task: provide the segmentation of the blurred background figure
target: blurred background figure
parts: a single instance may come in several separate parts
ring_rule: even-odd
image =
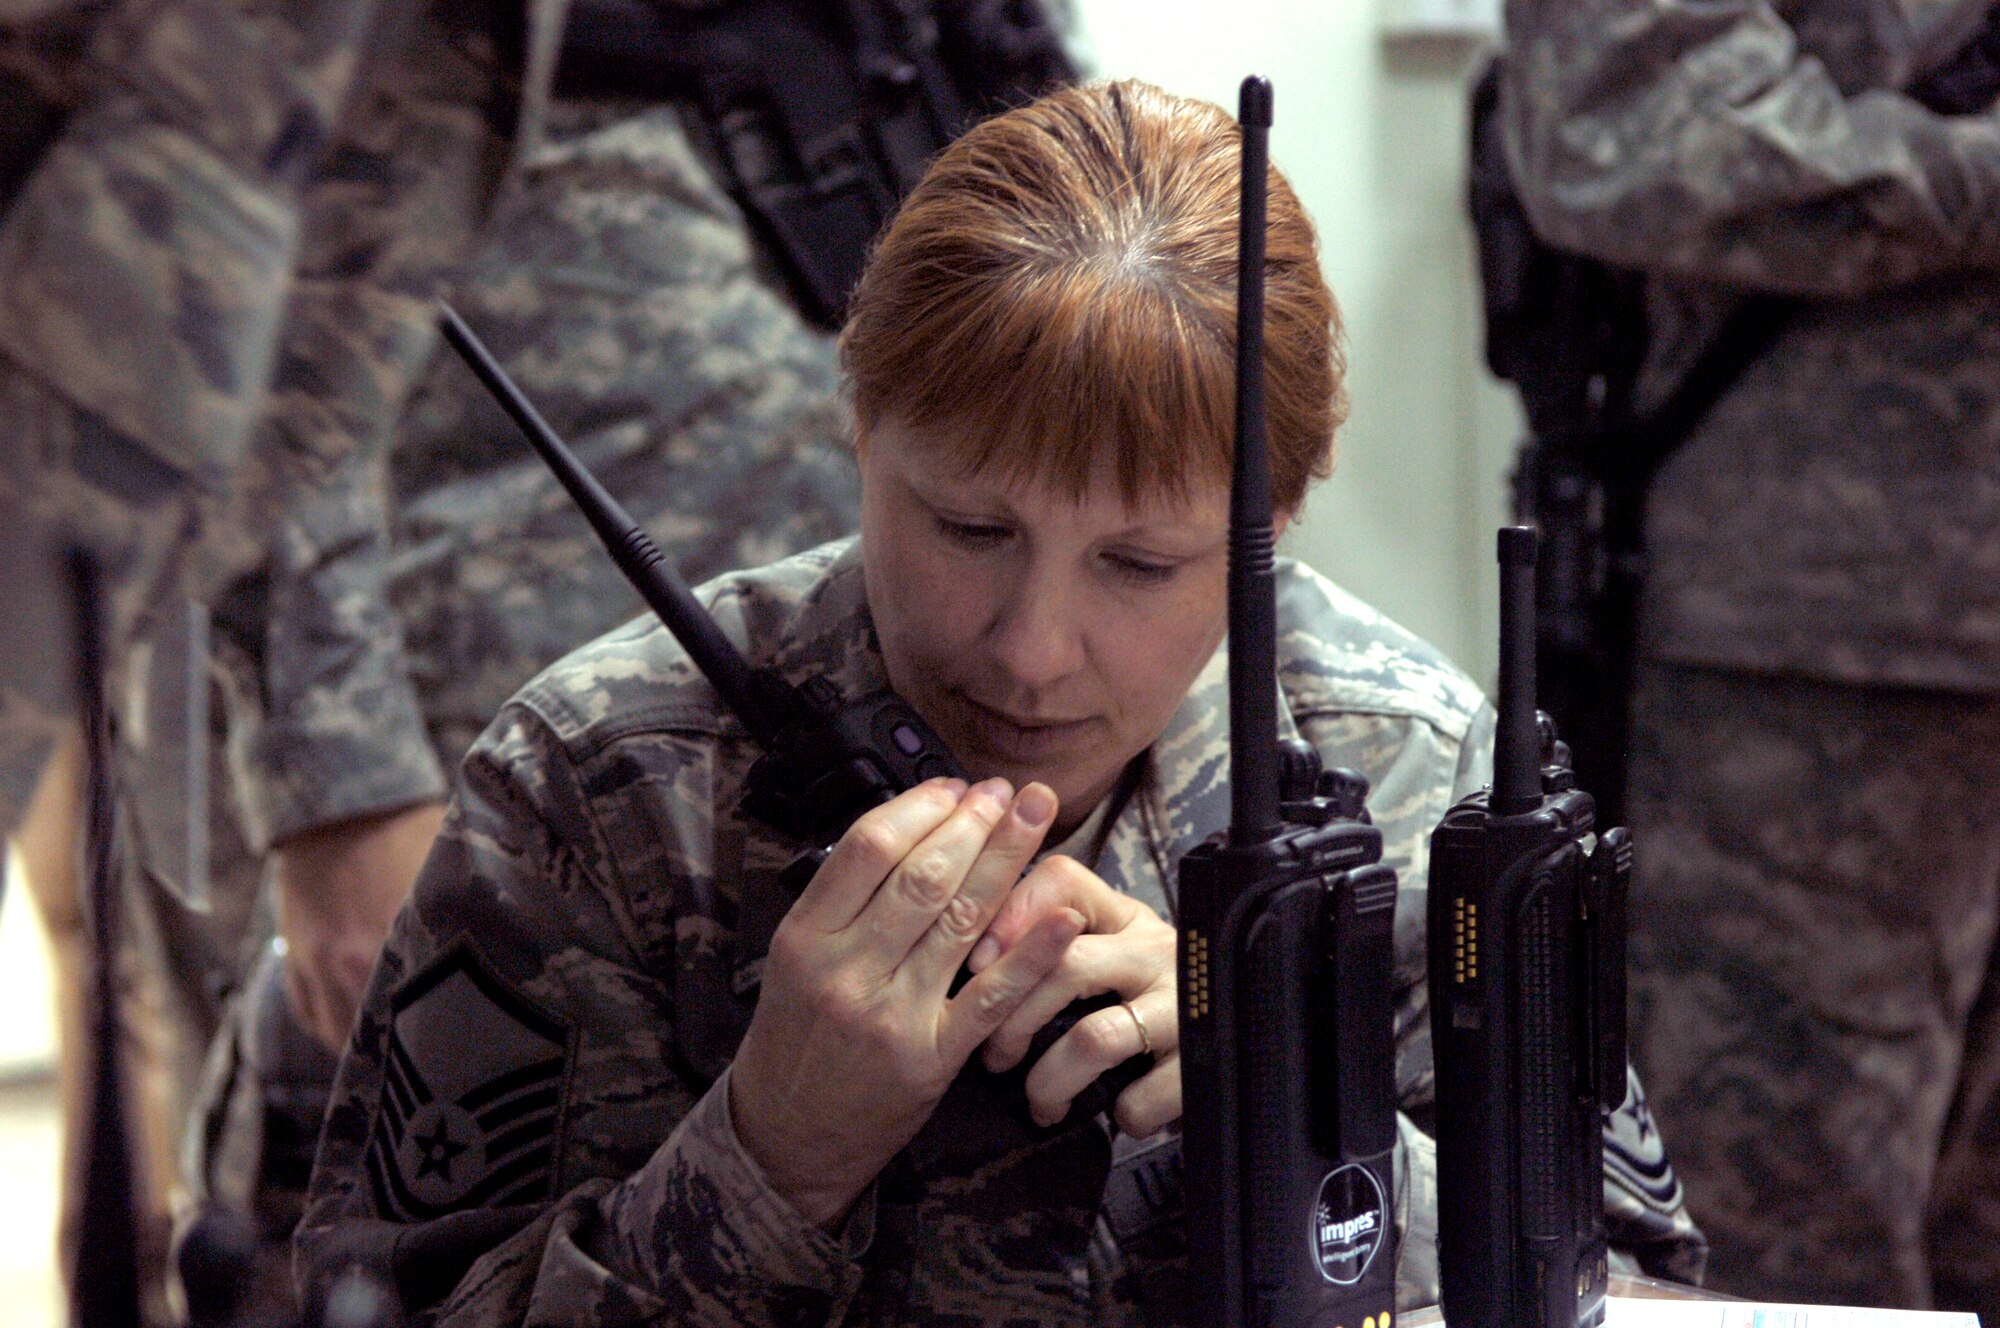
[[[257,557],[274,513],[296,510],[371,462],[425,357],[435,273],[462,258],[496,191],[512,137],[531,128],[511,85],[506,51],[532,46],[516,6],[346,3],[24,1],[0,7],[0,411],[11,431],[0,465],[0,501],[10,530],[29,516],[90,547],[107,578],[109,677],[128,950],[99,960],[117,965],[133,1050],[153,1065],[131,1077],[147,1085],[138,1181],[150,1316],[165,1315],[163,1266],[172,1138],[188,1085],[184,998],[170,976],[193,959],[182,939],[194,929],[163,890],[207,906],[200,864],[206,826],[203,614],[188,609]],[[48,902],[72,1012],[87,986],[75,970],[81,921],[73,853],[77,763],[47,758],[66,722],[69,667],[54,664],[0,676],[0,828],[13,832],[36,781],[35,820],[22,833],[33,894]],[[66,1077],[72,1176],[84,1105],[74,1057]],[[72,1198],[64,1222],[67,1264],[79,1214]]]
[[[1597,499],[1529,479],[1537,497],[1608,524],[1610,593],[1639,571],[1628,808],[1639,851],[1632,961],[1633,1051],[1713,1252],[1711,1285],[1759,1299],[1971,1309],[2000,1323],[2000,816],[2000,371],[2000,8],[1984,0],[1510,0],[1496,107],[1507,172],[1541,241],[1610,265],[1569,324],[1535,323],[1580,286],[1526,294],[1518,342],[1488,349],[1522,383],[1545,461],[1582,446],[1573,478]]]
[[[332,0],[309,6],[168,0],[159,4],[26,0],[0,10],[0,404],[11,433],[0,469],[3,503],[89,545],[106,575],[110,680],[131,950],[95,959],[118,967],[133,1046],[155,1065],[131,1077],[147,1085],[138,1181],[150,1315],[162,1317],[170,1145],[183,1088],[168,954],[180,954],[155,886],[178,886],[200,903],[196,819],[204,818],[201,617],[187,608],[256,556],[267,512],[293,509],[378,447],[418,361],[393,330],[425,306],[429,274],[460,257],[502,167],[502,26],[471,6],[447,22],[433,5],[383,6]],[[77,762],[48,763],[51,719],[66,713],[64,669],[41,679],[12,674],[0,731],[0,817],[14,831],[26,789],[44,779],[26,839],[30,877],[57,933],[68,1011],[84,1001],[72,853]],[[75,1173],[83,1094],[69,1092],[70,1175]],[[74,1241],[74,1201],[63,1226]]]

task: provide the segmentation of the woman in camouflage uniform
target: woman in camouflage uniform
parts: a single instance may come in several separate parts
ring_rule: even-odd
[[[738,797],[756,747],[657,623],[637,622],[562,660],[517,694],[469,756],[453,812],[379,965],[341,1073],[300,1238],[309,1295],[357,1262],[392,1284],[406,1311],[464,1323],[1171,1322],[1183,1247],[1176,1201],[1113,1212],[1105,1194],[1114,1155],[1180,1116],[1172,925],[1176,860],[1227,819],[1225,601],[1238,136],[1221,110],[1128,82],[1067,91],[978,127],[942,156],[886,234],[856,297],[842,344],[858,416],[862,538],[710,584],[702,596],[752,664],[830,680],[851,697],[891,686],[915,706],[981,782],[931,781],[860,819],[794,905],[777,876],[804,846],[744,817]],[[1476,688],[1433,651],[1305,568],[1279,567],[1281,726],[1371,779],[1371,808],[1404,885],[1397,968],[1403,1130],[1397,1170],[1403,1303],[1435,1299],[1429,1092],[1421,927],[1425,837],[1447,807],[1481,781],[1491,717]],[[1298,200],[1274,172],[1268,254],[1268,390],[1275,498],[1287,516],[1329,464],[1343,405],[1337,316]],[[1156,1062],[1101,1121],[1040,1137],[976,1109],[956,1087],[975,1053],[992,1069],[1019,1061],[1031,1032],[1074,997],[1110,991],[1123,1002],[1083,1019],[1027,1076],[1032,1114],[1052,1122],[1098,1073],[1142,1052]],[[1665,1182],[1652,1196],[1606,1177],[1615,1241],[1651,1271],[1695,1273],[1701,1252],[1635,1090],[1613,1142]]]

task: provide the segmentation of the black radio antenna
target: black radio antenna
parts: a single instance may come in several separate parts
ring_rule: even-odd
[[[724,635],[642,528],[582,465],[452,307],[440,299],[442,334],[516,423],[582,511],[624,575],[688,653],[695,665],[716,689],[726,706],[742,720],[754,740],[767,751],[775,748],[782,728],[781,717],[771,713],[770,698],[746,659]]]
[[[1541,734],[1536,712],[1535,605],[1536,534],[1532,527],[1501,527],[1496,545],[1501,571],[1498,707],[1490,811],[1497,816],[1514,816],[1537,810],[1542,805]]]
[[[77,713],[82,734],[84,793],[80,863],[89,905],[92,952],[92,1084],[77,1267],[73,1270],[70,1309],[77,1328],[123,1328],[140,1323],[141,1281],[138,1264],[134,1185],[135,1159],[126,1109],[115,970],[120,935],[115,823],[109,767],[103,574],[96,558],[79,544],[67,551],[65,571],[73,601],[77,678]]]
[[[1229,643],[1231,842],[1238,845],[1260,844],[1279,834],[1280,770],[1276,738],[1275,597],[1271,487],[1267,454],[1263,354],[1268,135],[1273,118],[1273,92],[1268,79],[1252,76],[1242,82],[1239,107],[1242,147],[1237,326],[1237,394],[1229,556]]]

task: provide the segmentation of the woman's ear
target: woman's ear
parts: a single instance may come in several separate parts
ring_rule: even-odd
[[[857,417],[854,422],[852,438],[853,450],[857,461],[865,457],[869,444],[869,428]]]
[[[1273,533],[1273,540],[1283,536],[1291,523],[1295,514],[1295,510],[1274,511],[1272,519]]]

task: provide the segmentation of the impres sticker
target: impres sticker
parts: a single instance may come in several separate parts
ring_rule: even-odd
[[[1325,1176],[1319,1191],[1310,1243],[1316,1267],[1327,1282],[1341,1286],[1353,1286],[1365,1275],[1382,1243],[1389,1220],[1383,1188],[1370,1170],[1358,1164],[1347,1164]]]

